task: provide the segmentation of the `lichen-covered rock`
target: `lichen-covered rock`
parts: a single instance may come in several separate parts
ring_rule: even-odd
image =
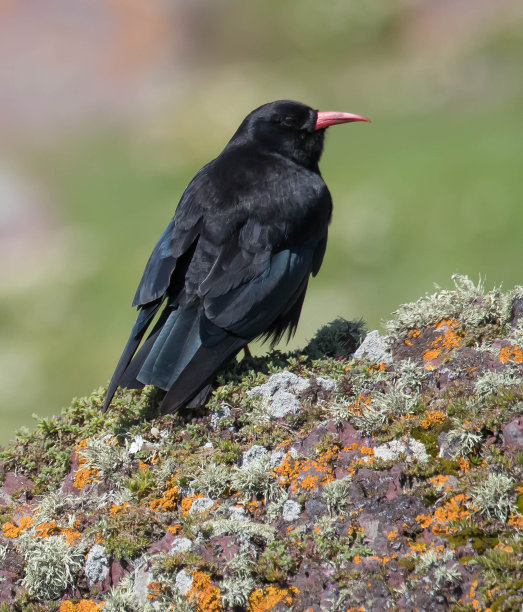
[[[85,573],[90,585],[92,586],[99,582],[103,582],[106,578],[109,572],[109,561],[107,556],[105,547],[97,544],[91,547],[87,556],[85,566]]]
[[[387,345],[386,338],[381,336],[378,330],[374,330],[367,333],[361,345],[357,349],[354,354],[355,359],[361,359],[366,356],[369,360],[380,363],[382,362],[387,363],[391,363],[391,356]]]
[[[159,393],[151,388],[119,393],[110,412],[102,415],[103,389],[75,402],[58,417],[40,420],[33,433],[21,432],[16,442],[2,452],[0,491],[0,599],[6,610],[106,609],[113,610],[176,610],[180,612],[221,612],[379,610],[519,610],[523,604],[523,433],[523,336],[521,325],[523,289],[488,291],[459,276],[454,290],[442,291],[401,307],[388,325],[387,343],[373,331],[354,357],[355,334],[363,325],[337,321],[301,354],[273,354],[232,365],[224,374],[208,405],[198,412],[163,416],[158,411]]]

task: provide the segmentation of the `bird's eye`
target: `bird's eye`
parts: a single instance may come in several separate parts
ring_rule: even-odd
[[[297,126],[297,122],[295,117],[291,116],[286,116],[281,118],[280,123],[285,127],[292,128],[296,128]]]

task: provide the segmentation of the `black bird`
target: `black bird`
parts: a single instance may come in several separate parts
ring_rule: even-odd
[[[326,128],[334,124],[369,120],[362,116],[341,112],[319,112],[299,102],[281,100],[260,106],[246,117],[220,155],[201,169],[188,185],[171,221],[161,236],[148,261],[133,302],[140,312],[108,388],[104,409],[108,408],[118,386],[132,388],[153,385],[167,391],[162,404],[162,412],[171,412],[184,406],[204,403],[214,377],[221,367],[251,341],[261,336],[275,343],[287,332],[289,338],[296,330],[310,275],[316,276],[323,260],[332,208],[331,196],[318,167]],[[137,352],[142,339],[163,304],[163,309],[149,335]]]

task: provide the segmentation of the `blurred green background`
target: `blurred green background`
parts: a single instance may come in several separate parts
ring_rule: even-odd
[[[328,4],[302,0],[252,0],[248,3],[237,0],[51,0],[1,0],[0,5],[0,321],[0,443],[9,440],[18,426],[31,423],[31,414],[49,415],[108,381],[136,315],[129,305],[150,251],[171,216],[184,187],[196,171],[219,152],[245,115],[260,104],[279,98],[297,99],[322,110],[342,110],[367,115],[374,123],[340,126],[329,131],[321,167],[336,204],[330,240],[322,272],[311,284],[294,346],[303,345],[319,326],[340,315],[349,319],[364,318],[372,330],[399,305],[432,290],[434,282],[448,287],[455,271],[508,287],[522,283],[523,55],[523,4],[518,0],[332,0]]]

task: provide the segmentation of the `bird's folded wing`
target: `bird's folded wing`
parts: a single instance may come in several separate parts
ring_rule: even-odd
[[[142,306],[163,297],[168,289],[179,258],[188,251],[198,238],[199,234],[199,215],[196,215],[191,225],[187,227],[181,223],[176,214],[162,234],[155,247],[147,263],[133,301],[133,306]]]
[[[303,291],[312,270],[314,250],[311,246],[292,249],[284,249],[265,258],[263,272],[254,278],[249,278],[253,270],[249,265],[244,270],[247,274],[247,279],[233,288],[227,288],[228,283],[218,277],[208,286],[201,284],[208,290],[202,296],[205,318],[202,323],[201,333],[204,344],[212,343],[212,326],[205,326],[205,319],[217,327],[244,338],[253,338],[265,332],[277,318],[285,313],[295,302],[299,294]],[[216,287],[222,287],[222,292],[218,293]]]

